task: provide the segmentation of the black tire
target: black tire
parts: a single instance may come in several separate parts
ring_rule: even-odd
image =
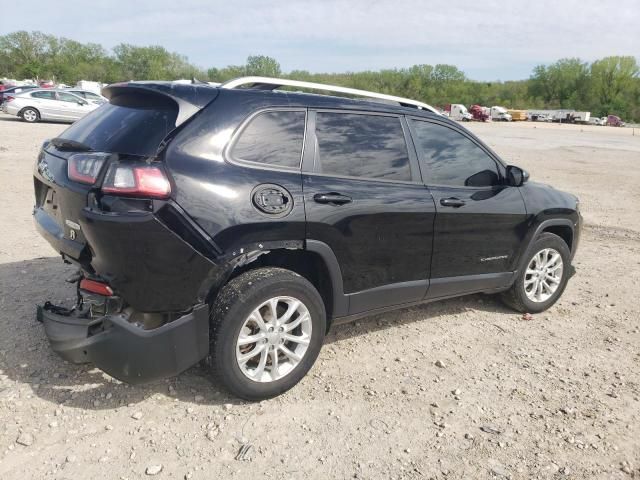
[[[309,281],[294,272],[279,268],[262,268],[249,271],[233,279],[221,289],[212,305],[210,317],[211,334],[210,351],[214,376],[230,393],[247,400],[256,401],[274,397],[281,394],[294,386],[303,378],[313,365],[321,349],[326,329],[326,316],[324,303],[319,293]],[[307,308],[311,317],[311,337],[307,350],[297,366],[282,378],[268,382],[258,382],[250,379],[241,370],[236,357],[236,346],[243,324],[250,314],[264,302],[276,296],[289,296],[301,301]]]
[[[548,309],[560,298],[567,284],[572,269],[571,264],[571,255],[568,247],[564,240],[555,234],[545,232],[540,235],[533,241],[522,260],[517,277],[514,283],[509,290],[501,294],[502,301],[508,306],[519,312],[526,313],[539,313]],[[558,287],[550,298],[543,302],[534,302],[526,295],[524,283],[527,267],[535,254],[546,248],[552,248],[558,252],[561,256],[563,264],[563,273]]]
[[[39,111],[34,108],[30,107],[28,107],[23,109],[20,113],[20,118],[21,116],[22,120],[28,123],[35,123],[39,121],[40,119],[40,115]]]

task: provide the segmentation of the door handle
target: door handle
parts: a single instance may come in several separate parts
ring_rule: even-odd
[[[313,198],[315,202],[323,204],[329,204],[340,205],[352,202],[352,199],[350,196],[344,195],[337,193],[332,192],[330,193],[315,194]]]
[[[452,198],[442,198],[439,203],[443,206],[457,208],[464,206],[466,203],[465,201],[454,197],[450,197]]]

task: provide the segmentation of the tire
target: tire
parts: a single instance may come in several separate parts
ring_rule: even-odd
[[[39,111],[35,109],[30,107],[27,107],[20,112],[20,116],[25,122],[30,123],[35,123],[39,121],[40,120],[40,116]]]
[[[321,349],[326,329],[326,315],[324,303],[319,293],[309,281],[294,272],[279,268],[262,268],[249,271],[233,279],[221,289],[212,305],[210,317],[211,335],[210,344],[211,364],[214,376],[232,394],[247,400],[256,401],[274,397],[292,388],[303,378],[313,365]],[[301,303],[293,313],[287,323],[279,323],[295,305],[295,300]],[[262,335],[267,337],[245,345],[238,345],[240,337],[244,341]],[[303,339],[309,344],[288,341],[281,337]],[[275,299],[276,323],[273,320],[271,299]],[[299,326],[279,334],[280,329],[291,328],[297,321]],[[251,356],[241,368],[242,358]],[[254,321],[258,316],[264,329]],[[297,362],[289,354],[300,358]],[[274,353],[276,366],[274,370]]]
[[[571,256],[568,246],[562,238],[552,233],[542,233],[532,243],[523,259],[514,283],[509,290],[500,295],[505,304],[519,312],[526,313],[539,313],[548,309],[560,298],[567,284],[571,270]],[[562,261],[561,275],[554,291],[550,294],[543,286],[541,291],[542,295],[536,301],[530,297],[536,296],[536,292],[531,292],[532,288],[531,282],[535,283],[536,274],[531,274],[527,271],[536,271],[536,269],[528,270],[537,255],[550,250],[558,253]],[[553,282],[547,280],[546,272],[543,276],[550,286]],[[529,295],[526,289],[530,290]],[[526,281],[528,285],[524,286]]]

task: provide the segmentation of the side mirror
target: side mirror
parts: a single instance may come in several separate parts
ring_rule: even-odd
[[[521,186],[529,180],[529,173],[521,168],[516,166],[511,165],[506,167],[506,175],[507,181],[510,186]]]
[[[78,105],[83,106],[83,105],[87,105],[87,102],[82,100],[80,100],[76,103],[78,103]]]

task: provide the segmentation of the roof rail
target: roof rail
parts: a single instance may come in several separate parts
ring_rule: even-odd
[[[253,89],[266,90],[274,90],[280,87],[285,86],[296,87],[308,89],[335,92],[376,99],[396,102],[403,106],[413,107],[430,111],[437,114],[441,114],[435,108],[429,105],[415,100],[384,94],[346,87],[322,84],[318,83],[285,79],[274,78],[255,76],[249,76],[245,77],[241,77],[222,83],[219,88],[232,89],[249,84]]]

